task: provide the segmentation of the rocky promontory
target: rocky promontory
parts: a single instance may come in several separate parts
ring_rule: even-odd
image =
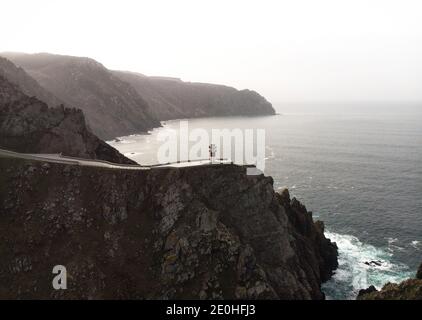
[[[251,90],[238,90],[232,87],[207,83],[185,82],[176,78],[146,76],[138,73],[119,71],[111,71],[115,75],[132,86],[148,103],[151,107],[151,111],[155,117],[161,120],[217,116],[243,116],[274,115],[275,111],[270,103],[262,96],[256,92]]]
[[[220,165],[179,168],[159,168],[151,170],[116,170],[0,158],[0,284],[0,298],[43,299],[114,299],[118,298],[143,299],[191,298],[208,299],[324,299],[320,284],[328,279],[337,265],[337,246],[324,237],[322,223],[313,221],[312,216],[297,199],[291,199],[287,190],[280,193],[274,192],[272,178],[263,175],[247,176],[245,167],[230,165]],[[68,271],[67,290],[54,290],[52,286],[52,270],[55,265],[64,265]]]

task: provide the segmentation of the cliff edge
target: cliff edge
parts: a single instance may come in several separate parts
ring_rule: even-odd
[[[274,191],[272,178],[263,176],[247,176],[245,167],[225,165],[131,171],[84,167],[0,158],[0,244],[0,284],[0,298],[104,299],[108,298],[155,299],[179,298],[222,299],[324,299],[320,288],[321,282],[328,279],[337,265],[337,246],[324,237],[322,222],[313,222],[311,214],[297,199],[291,199],[287,190],[279,194]],[[68,275],[68,289],[55,291],[51,285],[53,267],[58,264],[66,266]]]

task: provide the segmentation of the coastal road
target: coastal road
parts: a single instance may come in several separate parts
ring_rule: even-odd
[[[20,153],[4,149],[0,149],[0,157],[7,158],[13,158],[30,160],[44,162],[72,165],[87,166],[115,169],[126,170],[149,170],[152,168],[175,167],[185,167],[192,166],[211,165],[232,164],[228,159],[220,159],[216,160],[211,163],[208,159],[195,160],[183,162],[179,162],[146,166],[141,165],[119,164],[109,162],[103,160],[89,159],[74,157],[64,156],[60,154],[34,154]]]

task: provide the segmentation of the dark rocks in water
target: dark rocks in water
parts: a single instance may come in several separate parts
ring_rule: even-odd
[[[382,266],[382,261],[380,260],[372,260],[370,261],[366,261],[363,263],[369,266],[375,267]]]
[[[358,297],[358,298],[366,294],[372,293],[373,292],[377,292],[377,288],[376,290],[375,286],[372,285],[366,289],[363,289],[359,290]]]
[[[272,177],[246,175],[246,168],[233,165],[178,168],[166,168],[138,171],[119,171],[97,168],[50,164],[49,168],[43,168],[42,163],[11,159],[0,159],[0,243],[8,244],[0,247],[0,284],[0,298],[107,299],[187,299],[324,299],[320,283],[328,279],[336,265],[337,247],[323,236],[323,223],[315,223],[306,208],[296,200],[291,201],[287,191],[274,193]],[[66,266],[68,274],[68,290],[55,291],[51,286],[52,269],[57,263]],[[49,186],[48,192],[39,186]]]

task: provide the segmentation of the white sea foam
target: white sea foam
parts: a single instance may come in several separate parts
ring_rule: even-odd
[[[366,288],[372,285],[379,289],[387,282],[399,282],[411,276],[412,275],[407,266],[403,264],[396,264],[391,261],[392,254],[386,250],[362,243],[358,238],[350,235],[343,235],[326,231],[326,237],[337,243],[339,254],[338,260],[339,266],[331,280],[323,285],[323,290],[326,294],[328,299],[354,299],[360,289]]]
[[[416,240],[415,240],[411,242],[411,246],[416,249],[420,249],[420,243],[421,245],[420,241]]]
[[[396,243],[398,242],[398,238],[393,238],[389,237],[391,238],[387,238],[388,245],[387,249],[390,253],[394,253],[396,251],[403,251],[404,249],[404,248],[397,245]]]
[[[125,144],[129,144],[136,143],[136,142],[135,140],[123,139],[125,140],[121,140],[117,143]]]
[[[130,144],[135,143],[138,141],[134,140],[119,138],[114,139],[116,140],[110,140],[105,142],[109,144],[109,145],[117,147],[120,144]]]

